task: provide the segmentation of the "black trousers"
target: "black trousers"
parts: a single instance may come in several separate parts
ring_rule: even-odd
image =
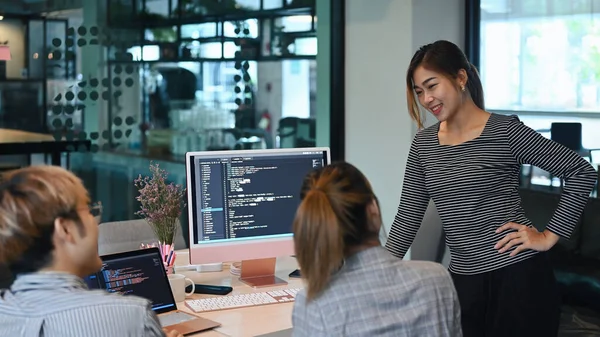
[[[557,337],[560,319],[560,299],[556,282],[552,268],[545,253],[540,253],[533,257],[515,264],[490,272],[474,275],[464,275],[452,274],[461,307],[461,318],[464,337]]]

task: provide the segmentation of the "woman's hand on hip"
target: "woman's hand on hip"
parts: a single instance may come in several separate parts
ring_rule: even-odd
[[[553,247],[559,239],[559,236],[547,230],[540,232],[535,228],[512,222],[510,222],[500,227],[496,230],[496,233],[500,233],[510,229],[516,230],[516,232],[512,232],[508,234],[496,244],[494,248],[500,252],[498,253],[503,253],[515,246],[517,246],[510,254],[510,256],[514,256],[520,252],[529,249],[539,251],[546,251]]]

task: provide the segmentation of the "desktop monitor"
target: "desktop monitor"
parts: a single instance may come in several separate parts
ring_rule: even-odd
[[[294,255],[292,225],[296,210],[300,202],[300,190],[304,179],[309,172],[330,163],[330,152],[328,148],[298,148],[286,149],[191,152],[186,153],[186,165],[190,239],[189,256],[191,264],[213,263],[235,261],[241,261],[241,281],[255,287],[287,283],[274,276],[276,258],[280,256]]]

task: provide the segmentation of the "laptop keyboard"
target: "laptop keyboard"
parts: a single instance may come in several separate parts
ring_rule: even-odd
[[[292,288],[272,291],[260,292],[207,298],[192,300],[186,300],[185,303],[190,309],[197,313],[210,311],[223,310],[246,307],[257,306],[286,302],[291,302],[295,301],[296,293],[302,289],[300,288]]]
[[[198,317],[182,312],[175,312],[171,313],[168,313],[159,315],[158,318],[160,323],[162,327],[165,327],[180,323],[186,322],[197,318]]]

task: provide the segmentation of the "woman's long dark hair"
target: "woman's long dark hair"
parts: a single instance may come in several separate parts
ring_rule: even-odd
[[[438,40],[436,42],[422,46],[413,56],[409,65],[406,76],[406,93],[409,113],[411,117],[417,124],[419,128],[423,128],[423,121],[414,91],[413,75],[417,67],[421,66],[444,75],[452,79],[456,79],[460,70],[465,69],[468,79],[467,78],[466,88],[476,106],[481,109],[485,109],[484,102],[484,95],[481,80],[476,67],[469,62],[466,56],[458,46],[451,42],[443,40]]]

